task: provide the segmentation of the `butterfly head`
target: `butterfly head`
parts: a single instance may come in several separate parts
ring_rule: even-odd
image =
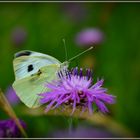
[[[68,61],[64,61],[60,66],[61,69],[67,69],[69,65],[69,62]]]

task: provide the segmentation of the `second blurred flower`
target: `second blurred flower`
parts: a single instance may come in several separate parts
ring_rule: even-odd
[[[14,28],[11,34],[11,39],[13,44],[17,47],[21,46],[25,43],[27,38],[27,34],[26,30],[22,27],[18,27]]]
[[[6,93],[5,93],[8,100],[10,104],[14,106],[15,105],[16,105],[20,102],[19,98],[16,94],[16,93],[13,88],[12,86],[9,86],[6,91]]]
[[[84,29],[77,34],[75,40],[77,45],[85,47],[87,47],[101,44],[103,42],[104,38],[104,34],[100,29],[96,28],[87,28],[85,29]]]

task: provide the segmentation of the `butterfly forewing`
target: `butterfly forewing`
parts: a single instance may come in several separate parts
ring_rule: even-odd
[[[35,52],[31,51],[28,51],[28,54],[27,51],[22,51],[18,53],[17,52],[15,56],[16,56],[13,62],[14,69],[15,73],[15,77],[17,81],[18,80],[29,76],[37,72],[41,67],[46,66],[53,64],[61,65],[60,64],[62,63],[55,58],[51,56],[40,53]]]

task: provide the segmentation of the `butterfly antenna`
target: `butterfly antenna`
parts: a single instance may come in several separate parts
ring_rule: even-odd
[[[87,52],[88,51],[92,50],[94,47],[92,45],[91,47],[84,51],[75,56],[68,60],[68,62],[69,62],[73,60],[83,54]]]
[[[68,55],[66,45],[65,39],[63,38],[62,40],[64,45],[65,51],[65,59],[67,62],[68,58]]]

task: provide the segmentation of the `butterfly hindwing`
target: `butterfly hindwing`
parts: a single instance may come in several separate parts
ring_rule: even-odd
[[[58,78],[57,76],[57,72],[58,72],[60,67],[58,65],[54,64],[51,65],[42,67],[43,68],[40,68],[39,72],[36,73],[31,76],[26,77],[18,80],[13,83],[13,88],[15,89],[16,93],[24,104],[28,106],[30,108],[35,108],[40,106],[40,101],[39,103],[40,96],[38,96],[38,94],[49,90],[45,85],[47,82],[50,82]]]

